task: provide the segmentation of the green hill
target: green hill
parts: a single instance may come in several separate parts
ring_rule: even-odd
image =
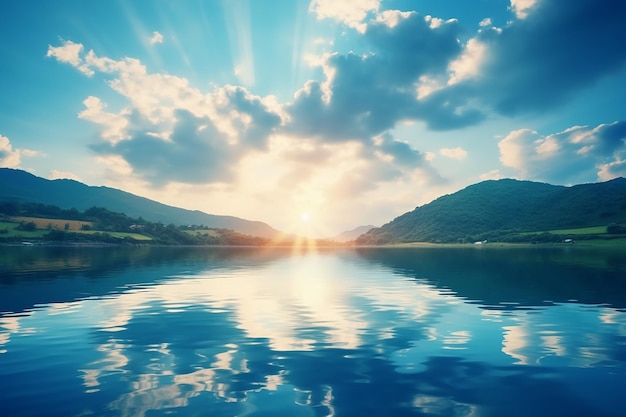
[[[164,224],[185,225],[204,225],[210,228],[230,229],[243,234],[271,238],[277,237],[281,233],[264,222],[246,220],[232,216],[214,215],[195,210],[188,210],[167,205],[142,197],[116,189],[102,186],[97,187],[86,185],[77,181],[67,179],[51,180],[41,178],[21,170],[5,168],[0,168],[0,203],[9,201],[41,203],[57,206],[63,209],[75,209],[81,211],[94,207],[102,207],[114,212],[123,213],[132,218],[142,218],[151,222],[160,222]]]
[[[400,216],[379,228],[373,229],[358,238],[357,243],[362,245],[410,242],[468,242],[485,239],[507,240],[519,233],[596,226],[606,226],[612,223],[626,223],[626,179],[618,178],[604,183],[585,184],[567,187],[534,182],[509,179],[485,181],[468,187],[453,194],[446,195]]]

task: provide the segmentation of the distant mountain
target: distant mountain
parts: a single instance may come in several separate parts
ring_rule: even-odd
[[[331,238],[330,239],[336,242],[347,242],[355,239],[361,235],[376,227],[372,225],[363,225],[365,226],[360,226],[356,228],[349,231],[345,231]]]
[[[94,206],[106,208],[111,211],[123,213],[130,217],[136,218],[141,217],[148,221],[166,224],[185,225],[189,224],[202,225],[213,228],[224,228],[250,235],[271,238],[277,237],[281,233],[264,222],[252,221],[230,216],[208,214],[197,210],[188,210],[167,205],[117,189],[101,186],[89,186],[77,181],[67,179],[49,180],[33,175],[25,171],[6,168],[0,168],[0,201],[23,201],[40,203],[52,205],[65,209],[73,208],[82,211]]]
[[[508,232],[530,232],[569,228],[606,225],[626,222],[626,179],[619,178],[602,183],[584,184],[569,187],[509,179],[483,181],[452,194],[446,195],[400,216],[379,228],[373,229],[357,239],[357,244],[378,244],[421,241],[432,242],[446,242],[469,241],[489,235],[502,235]]]

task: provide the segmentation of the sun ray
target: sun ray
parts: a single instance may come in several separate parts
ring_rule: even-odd
[[[222,5],[226,22],[233,59],[235,74],[243,84],[249,87],[255,85],[255,76],[250,17],[250,6],[248,0],[223,0]]]

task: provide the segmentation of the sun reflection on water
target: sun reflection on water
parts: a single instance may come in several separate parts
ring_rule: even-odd
[[[182,411],[214,410],[216,415],[340,415],[347,402],[364,409],[387,398],[394,407],[408,407],[428,415],[481,416],[486,399],[479,394],[485,389],[504,390],[501,378],[517,378],[527,385],[548,373],[553,381],[559,369],[575,370],[613,368],[617,375],[626,369],[622,352],[626,335],[626,313],[613,307],[560,303],[531,308],[509,303],[485,306],[481,302],[463,300],[451,288],[440,288],[426,280],[409,278],[400,271],[365,262],[347,252],[342,254],[309,251],[239,268],[185,268],[147,284],[130,285],[120,292],[63,303],[42,304],[30,311],[0,316],[0,359],[37,351],[43,342],[62,353],[62,363],[74,363],[74,379],[78,374],[83,395],[107,399],[106,412],[94,406],[92,413],[143,416]],[[567,383],[580,390],[582,377]],[[9,372],[23,372],[16,363]],[[573,320],[577,326],[564,326]]]

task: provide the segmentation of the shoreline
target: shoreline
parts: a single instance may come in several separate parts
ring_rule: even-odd
[[[359,246],[353,246],[359,248],[364,248],[368,247],[377,248],[469,248],[481,249],[488,248],[496,249],[519,248],[572,248],[576,247],[585,248],[621,248],[626,249],[626,239],[617,239],[611,240],[595,239],[593,240],[583,240],[570,243],[561,242],[553,243],[528,243],[506,242],[491,242],[479,244],[469,243],[442,243],[420,242],[410,242],[385,245]]]
[[[123,242],[118,243],[104,242],[73,242],[69,241],[63,242],[41,241],[0,241],[0,246],[23,247],[127,247],[166,247],[179,248],[183,247],[196,248],[256,248],[260,249],[269,248],[333,249],[407,249],[411,248],[418,249],[441,249],[445,248],[456,249],[467,249],[472,248],[477,250],[482,249],[539,248],[613,248],[626,250],[626,239],[594,239],[571,242],[522,243],[512,242],[460,243],[407,242],[382,245],[360,245],[339,243],[335,244],[306,244],[302,245],[282,244],[250,245],[171,245]]]

